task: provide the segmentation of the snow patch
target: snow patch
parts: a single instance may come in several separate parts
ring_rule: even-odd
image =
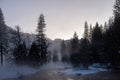
[[[77,70],[73,68],[69,69],[62,70],[60,71],[63,75],[70,76],[76,76],[77,75],[78,76],[83,75],[96,73],[102,71],[108,71],[106,69],[100,68],[89,67],[89,69],[84,70],[86,69],[77,69]]]

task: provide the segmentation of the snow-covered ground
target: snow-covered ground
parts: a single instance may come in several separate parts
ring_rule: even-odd
[[[96,73],[102,71],[106,71],[106,69],[100,68],[96,68],[92,66],[91,66],[87,69],[77,69],[73,68],[70,64],[59,62],[55,62],[57,63],[49,63],[41,67],[42,70],[56,70],[54,69],[58,70],[58,73],[60,73],[64,75],[69,76],[82,75]]]
[[[97,64],[94,64],[90,66],[89,65],[88,69],[78,68],[70,68],[61,70],[59,71],[65,75],[69,76],[73,76],[80,75],[78,76],[83,75],[95,73],[102,71],[108,71],[105,69],[100,67],[101,66]],[[99,67],[95,67],[94,65],[100,66]]]
[[[89,69],[85,70],[80,69],[76,69],[72,68],[73,67],[69,64],[60,62],[55,62],[57,63],[48,63],[44,65],[39,69],[37,68],[38,69],[34,68],[33,68],[26,66],[19,66],[11,65],[7,63],[2,67],[0,67],[0,80],[8,78],[15,78],[26,75],[33,74],[42,70],[46,71],[55,70],[56,70],[57,73],[60,73],[66,76],[72,76],[81,75],[95,73],[101,71],[107,71],[105,69],[99,68],[89,67]]]
[[[75,76],[80,75],[78,76],[82,75],[96,73],[102,71],[106,71],[106,69],[99,68],[95,68],[91,67],[90,68],[85,70],[86,69],[76,69],[78,70],[71,68],[72,69],[68,69],[64,70],[66,69],[60,71],[61,73],[67,76]]]

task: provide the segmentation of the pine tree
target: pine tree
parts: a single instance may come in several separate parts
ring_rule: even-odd
[[[42,13],[39,18],[38,22],[37,31],[36,29],[37,32],[36,39],[33,43],[30,50],[29,55],[30,59],[36,62],[40,62],[40,64],[42,64],[46,62],[47,60],[47,41],[44,33],[46,25],[45,23],[44,16]]]
[[[80,40],[80,44],[79,53],[80,51],[79,55],[80,65],[81,63],[83,67],[88,68],[88,66],[91,62],[90,63],[91,58],[90,54],[89,51],[90,53],[89,44],[90,44],[88,39],[81,38],[83,39]]]
[[[1,58],[1,65],[3,65],[3,55],[7,53],[8,40],[7,39],[8,35],[7,37],[7,27],[5,23],[3,14],[1,8],[0,9],[0,52],[1,56],[0,54]]]
[[[118,70],[120,65],[120,0],[116,0],[115,4],[114,5],[114,11],[113,9],[114,13],[114,20],[113,24],[111,24],[110,23],[109,28],[106,32],[106,52],[107,50],[106,55],[106,60],[108,64],[109,62],[113,70]]]
[[[71,39],[70,46],[70,60],[73,65],[73,66],[77,67],[81,64],[78,63],[80,63],[79,56],[79,41],[77,33],[75,32],[73,36],[73,39]]]
[[[113,16],[112,18],[111,16],[108,21],[108,29],[113,26],[114,20]]]
[[[73,36],[73,39],[71,41],[71,50],[70,48],[71,52],[70,50],[71,54],[72,54],[80,52],[79,51],[79,41],[77,33],[75,32]]]
[[[12,33],[13,37],[12,35],[12,40],[15,46],[20,44],[22,41],[21,28],[17,25],[16,24],[14,31]]]
[[[94,28],[93,27],[92,38],[92,42],[97,43],[98,43],[99,39],[100,41],[102,37],[102,30],[97,22]]]
[[[104,27],[103,31],[105,32],[108,28],[107,22],[104,23]]]
[[[102,53],[103,47],[103,37],[102,30],[97,22],[95,26],[93,29],[92,36],[92,41],[91,39],[92,45],[92,53],[94,54],[92,54],[94,58],[94,62],[100,62],[100,54]]]
[[[80,40],[79,47],[79,58],[80,62],[79,65],[80,63],[83,67],[87,68],[89,64],[90,60],[89,57],[90,59],[89,52],[89,43],[90,45],[89,40],[90,38],[89,37],[90,33],[89,35],[88,25],[86,21],[85,23],[84,32],[84,37]],[[91,27],[91,26],[90,25],[90,27]]]
[[[114,5],[114,11],[113,9],[114,13],[115,20],[120,19],[120,0],[116,0],[115,4]]]
[[[20,63],[20,64],[24,62],[24,64],[27,57],[27,50],[25,41],[23,41],[21,33],[21,30],[19,26],[15,26],[15,29],[13,33],[12,41],[14,45],[14,47],[13,54],[15,63],[18,63],[16,64]]]
[[[89,41],[91,42],[92,37],[92,33],[93,29],[92,30],[92,25],[90,23],[90,27],[89,36]]]
[[[89,39],[89,33],[88,24],[86,20],[84,28],[85,29],[84,32],[84,39]]]

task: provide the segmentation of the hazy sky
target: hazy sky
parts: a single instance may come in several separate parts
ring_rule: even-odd
[[[6,24],[11,27],[15,27],[13,26],[18,25],[22,28],[23,32],[35,33],[36,28],[39,15],[42,13],[44,14],[46,22],[46,36],[52,39],[59,38],[66,39],[70,39],[75,31],[78,33],[79,37],[82,37],[84,26],[84,22],[87,20],[89,24],[91,24],[90,23],[94,25],[96,21],[97,21],[102,24],[109,19],[109,17],[113,15],[113,12],[112,12],[114,0],[0,0],[0,9],[1,7],[5,18]]]

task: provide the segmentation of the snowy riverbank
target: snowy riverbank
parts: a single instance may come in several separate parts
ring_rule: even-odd
[[[55,74],[60,74],[66,76],[78,76],[87,74],[96,73],[101,71],[105,71],[105,69],[97,68],[89,67],[89,69],[85,70],[80,69],[76,69],[72,68],[73,67],[69,64],[60,62],[55,62],[57,63],[49,63],[44,65],[39,68],[35,69],[37,68],[33,68],[26,66],[21,66],[9,65],[8,67],[8,65],[1,67],[0,68],[0,80],[8,78],[16,78],[20,76],[23,76],[37,73],[38,72],[45,71],[43,72],[47,71],[45,72],[49,71],[52,71],[53,73],[53,71],[57,73]]]

